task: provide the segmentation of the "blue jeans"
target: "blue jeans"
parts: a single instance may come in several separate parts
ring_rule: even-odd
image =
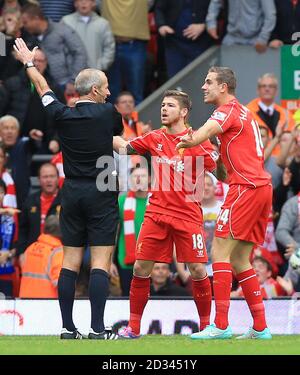
[[[208,48],[208,45],[205,43],[201,44],[196,42],[192,43],[188,41],[186,42],[171,37],[167,37],[165,41],[165,54],[166,62],[168,77],[169,79],[175,75],[186,66],[190,63]]]
[[[131,92],[135,99],[136,105],[142,101],[144,97],[144,84],[145,72],[146,52],[147,42],[138,40],[133,41],[120,43],[116,43],[116,53],[114,62],[108,72],[109,88],[111,95],[109,99],[110,103],[115,103],[115,100],[118,94],[122,91],[125,85],[126,90]]]

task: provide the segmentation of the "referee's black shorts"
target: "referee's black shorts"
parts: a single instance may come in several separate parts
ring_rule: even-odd
[[[88,245],[91,246],[109,246],[115,244],[117,228],[119,220],[118,197],[118,193],[109,191],[101,192],[97,188],[95,179],[81,178],[70,179],[66,178],[62,190],[62,198],[60,216],[60,224],[62,235],[62,241],[64,246],[80,247]]]

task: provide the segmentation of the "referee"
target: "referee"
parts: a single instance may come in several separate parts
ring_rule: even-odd
[[[107,78],[103,72],[95,69],[85,69],[78,74],[75,81],[75,87],[80,97],[74,108],[68,107],[59,102],[43,77],[33,65],[36,47],[30,52],[22,38],[17,38],[14,47],[18,59],[24,64],[28,77],[34,85],[48,114],[54,119],[58,130],[63,156],[63,164],[66,177],[62,190],[62,206],[60,216],[60,223],[64,248],[64,256],[62,269],[58,281],[58,291],[63,327],[61,334],[61,339],[82,339],[83,337],[75,327],[72,315],[76,281],[82,261],[85,247],[89,244],[91,252],[91,269],[89,285],[89,295],[91,307],[91,326],[88,339],[114,339],[118,337],[109,329],[105,329],[103,318],[106,300],[108,295],[109,281],[108,277],[118,222],[118,209],[116,184],[112,183],[116,178],[112,168],[107,167],[106,160],[113,160],[113,151],[112,146],[113,136],[122,134],[123,128],[121,115],[117,112],[111,104],[104,102],[109,94]],[[109,187],[105,191],[105,184]],[[106,174],[106,178],[102,178]]]

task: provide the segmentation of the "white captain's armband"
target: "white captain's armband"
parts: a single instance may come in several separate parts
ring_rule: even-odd
[[[47,95],[47,94],[43,96],[42,99],[42,103],[44,107],[45,107],[52,103],[55,99],[50,95]]]

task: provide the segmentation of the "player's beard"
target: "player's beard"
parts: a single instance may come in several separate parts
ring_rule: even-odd
[[[173,117],[175,118],[169,120],[168,123],[166,123],[162,122],[163,125],[169,128],[173,127],[172,126],[177,124],[180,120],[180,116],[178,113],[177,117]]]

